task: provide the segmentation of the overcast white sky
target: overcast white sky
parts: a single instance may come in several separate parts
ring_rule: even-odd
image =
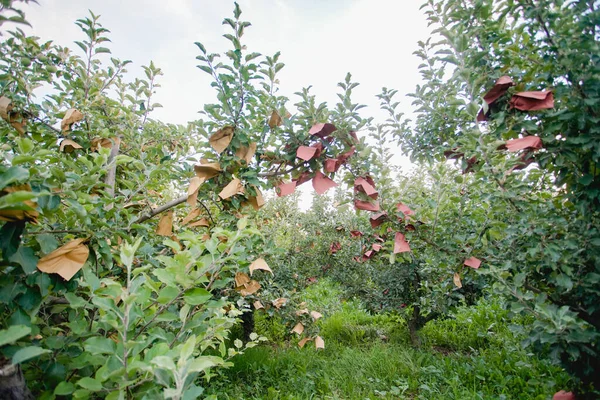
[[[417,41],[426,39],[429,33],[423,13],[419,9],[421,0],[239,0],[243,18],[253,24],[245,33],[248,50],[270,55],[281,50],[281,60],[287,65],[280,73],[281,91],[294,103],[297,99],[293,93],[311,85],[318,102],[326,101],[332,106],[336,101],[337,85],[349,71],[360,85],[355,91],[355,101],[369,106],[362,111],[364,117],[374,116],[381,121],[386,115],[378,109],[378,101],[375,97],[383,87],[398,89],[401,110],[407,114],[411,111],[410,98],[403,98],[404,94],[412,92],[420,79],[417,68],[419,61],[412,53],[417,47]],[[232,17],[233,1],[219,0],[38,0],[40,4],[25,6],[26,18],[34,27],[27,32],[78,51],[72,40],[83,39],[79,29],[74,23],[76,19],[88,16],[88,9],[101,16],[100,22],[110,30],[112,56],[133,60],[128,69],[133,75],[143,75],[140,67],[152,61],[165,72],[155,100],[165,107],[153,112],[153,117],[165,122],[182,123],[195,119],[205,103],[215,102],[215,94],[208,75],[196,68],[199,51],[193,42],[201,41],[209,52],[220,52],[229,49],[229,42],[221,36],[227,29],[222,24],[223,17]]]
[[[280,49],[285,66],[280,77],[283,93],[295,101],[293,93],[311,84],[318,101],[336,102],[337,85],[349,71],[361,85],[356,89],[356,100],[369,106],[364,116],[381,116],[375,96],[383,86],[398,89],[401,95],[413,91],[419,77],[417,70],[418,60],[411,54],[416,48],[416,41],[427,38],[428,32],[423,14],[419,10],[420,0],[241,0],[242,17],[253,24],[246,32],[248,50],[271,55]],[[215,100],[208,75],[196,68],[199,51],[193,43],[200,40],[212,53],[228,49],[228,41],[221,36],[227,29],[221,24],[223,17],[232,17],[233,1],[215,0],[39,0],[40,5],[26,6],[26,16],[34,28],[28,31],[47,40],[79,50],[72,42],[83,37],[73,21],[88,15],[88,9],[101,16],[100,22],[111,31],[113,56],[134,61],[128,70],[136,75],[141,73],[140,66],[152,61],[165,72],[156,99],[165,107],[155,112],[154,117],[167,122],[182,123],[195,119],[204,104]],[[410,99],[401,102],[404,109],[409,111]]]

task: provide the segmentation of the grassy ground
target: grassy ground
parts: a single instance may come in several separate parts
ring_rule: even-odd
[[[404,322],[397,316],[383,315],[373,316],[363,310],[357,302],[344,303],[335,300],[335,288],[325,283],[306,293],[308,301],[324,310],[327,316],[321,323],[321,333],[326,343],[326,349],[317,351],[312,347],[299,349],[291,343],[278,343],[251,349],[234,360],[235,365],[210,382],[207,394],[214,394],[220,399],[487,399],[548,399],[559,390],[569,388],[569,378],[562,370],[524,350],[519,345],[519,340],[510,330],[507,314],[498,303],[484,302],[475,307],[459,309],[450,319],[430,322],[421,332],[423,344],[418,350],[409,345]],[[272,320],[269,330],[278,325]]]

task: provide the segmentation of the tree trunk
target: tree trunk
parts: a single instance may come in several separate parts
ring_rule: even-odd
[[[419,347],[421,343],[418,335],[418,331],[420,328],[420,322],[421,318],[420,311],[420,307],[418,306],[414,306],[412,315],[408,323],[409,332],[411,341],[411,344],[415,347]]]
[[[34,397],[28,388],[21,369],[19,365],[6,364],[0,368],[0,399],[5,400],[34,400]]]
[[[253,311],[248,311],[243,313],[241,317],[244,340],[248,341],[249,339],[250,341],[250,335],[254,330],[254,317]]]

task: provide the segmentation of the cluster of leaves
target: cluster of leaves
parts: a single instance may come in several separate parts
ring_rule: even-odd
[[[439,39],[422,42],[416,54],[424,61],[420,68],[425,81],[413,94],[418,111],[414,129],[394,125],[394,132],[403,148],[413,159],[443,162],[447,157],[458,159],[461,168],[482,190],[473,190],[468,185],[465,199],[473,208],[488,204],[481,237],[488,241],[479,254],[497,289],[515,300],[511,310],[535,316],[526,342],[541,350],[547,350],[584,384],[583,391],[598,390],[598,346],[600,319],[598,304],[600,237],[598,214],[600,179],[598,136],[600,70],[597,29],[600,14],[596,2],[532,1],[515,2],[486,0],[473,2],[429,0],[423,7]],[[453,219],[440,218],[437,226],[453,226]]]
[[[323,168],[326,159],[351,150],[346,159],[365,144],[349,133],[363,125],[349,96],[355,84],[346,79],[341,104],[331,113],[304,89],[295,117],[285,111],[287,99],[277,95],[277,72],[283,67],[278,54],[269,57],[247,52],[240,40],[250,23],[240,20],[241,10],[236,3],[233,19],[223,21],[233,32],[225,35],[234,48],[223,55],[208,53],[200,42],[200,69],[213,75],[218,103],[204,106],[204,117],[185,126],[165,124],[151,118],[152,110],[161,106],[152,100],[162,71],[153,64],[143,67],[145,78],[127,81],[125,72],[130,63],[111,56],[109,32],[94,14],[77,21],[85,39],[76,42],[77,51],[27,36],[17,28],[0,45],[0,138],[3,161],[0,165],[0,244],[1,369],[18,375],[20,364],[31,389],[39,399],[71,394],[75,399],[96,396],[118,399],[162,395],[168,398],[195,398],[203,392],[202,378],[209,378],[213,369],[227,366],[230,358],[264,339],[251,332],[245,344],[236,339],[231,346],[226,337],[243,312],[262,304],[259,289],[267,284],[271,269],[260,256],[268,253],[262,235],[246,216],[249,204],[259,209],[265,202],[260,191],[281,185],[281,180],[316,177],[328,183],[335,174]],[[320,154],[298,159],[302,146],[318,149]],[[314,321],[319,316],[309,310],[296,317]],[[40,100],[35,95],[40,92],[49,93]],[[189,179],[184,188],[178,182]],[[319,337],[316,347],[324,347]],[[157,225],[152,218],[161,215]]]

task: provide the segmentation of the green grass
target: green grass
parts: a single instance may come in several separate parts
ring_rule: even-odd
[[[571,387],[569,377],[564,371],[522,349],[519,344],[520,338],[514,335],[508,327],[512,322],[499,302],[485,301],[474,307],[459,308],[450,318],[430,322],[420,332],[423,343],[421,348],[416,349],[409,345],[406,324],[398,315],[371,315],[356,301],[342,302],[336,288],[327,282],[309,288],[306,301],[312,301],[311,306],[324,311],[326,315],[320,322],[321,336],[325,339],[326,349],[317,351],[312,345],[299,350],[293,343],[257,347],[234,359],[234,366],[212,379],[206,393],[216,395],[218,399],[467,399],[550,399],[554,392]]]
[[[235,361],[235,365],[210,386],[210,390],[221,399],[306,399],[317,398],[348,399],[383,398],[387,399],[408,398],[437,399],[546,399],[560,388],[566,387],[568,379],[560,370],[538,360],[522,351],[490,349],[476,354],[446,354],[428,350],[421,350],[398,344],[375,343],[371,346],[356,348],[330,344],[323,352],[312,349],[275,349],[264,347],[251,349]]]

